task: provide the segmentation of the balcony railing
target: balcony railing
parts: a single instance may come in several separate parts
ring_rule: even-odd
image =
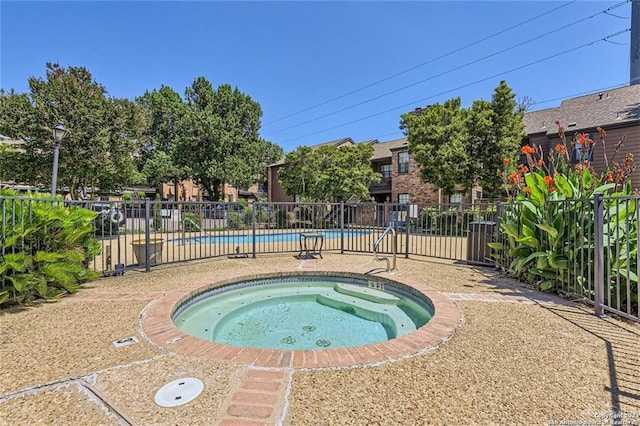
[[[388,179],[383,178],[379,183],[373,184],[369,186],[369,190],[370,192],[391,191],[392,178],[391,180],[390,176]]]

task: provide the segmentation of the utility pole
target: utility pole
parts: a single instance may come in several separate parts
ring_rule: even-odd
[[[630,63],[630,84],[640,84],[640,0],[632,0],[631,21]]]

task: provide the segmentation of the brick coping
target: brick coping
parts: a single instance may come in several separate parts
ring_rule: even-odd
[[[245,279],[268,278],[298,274],[303,274],[298,270],[255,276],[239,277],[207,284],[197,283],[185,289],[176,290],[150,303],[141,316],[140,325],[145,338],[171,353],[233,363],[246,366],[281,369],[309,369],[346,368],[385,363],[417,355],[434,349],[451,337],[462,320],[462,315],[453,301],[441,293],[403,276],[388,274],[366,275],[347,272],[327,271],[312,271],[316,275],[339,275],[354,276],[374,280],[378,277],[413,288],[430,299],[435,309],[434,315],[429,322],[414,332],[385,342],[345,348],[306,350],[282,350],[239,347],[197,338],[184,333],[172,322],[172,315],[183,301],[209,289]]]

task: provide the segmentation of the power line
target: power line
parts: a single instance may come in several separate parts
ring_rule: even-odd
[[[630,29],[625,29],[596,40],[546,57],[487,77],[454,88],[440,93],[405,104],[380,112],[376,113],[334,126],[291,139],[285,141],[285,143],[339,128],[351,124],[388,113],[396,111],[402,108],[407,108],[414,105],[419,104],[427,100],[465,88],[497,77],[506,74],[534,65],[538,64],[581,49],[593,45],[597,43],[606,41],[610,38],[623,34],[630,31]]]
[[[299,111],[276,119],[262,124],[264,126],[290,118],[351,95],[389,80],[444,58],[476,45],[497,36],[549,14],[576,2],[578,0],[573,0],[569,2],[529,19],[490,35],[481,39],[422,63],[396,73],[377,81],[373,82],[354,90],[306,108]],[[630,1],[626,0],[620,4]]]
[[[560,31],[565,30],[581,22],[588,20],[605,13],[609,10],[621,6],[627,2],[623,2],[601,11],[568,24],[564,24],[558,28],[490,54],[472,61],[412,83],[401,87],[367,99],[358,103],[325,114],[275,131],[270,133],[276,134],[314,122],[340,113],[377,100],[418,85],[423,83],[475,64],[540,39]],[[619,44],[615,42],[610,43]]]
[[[609,90],[617,89],[623,87],[627,85],[626,83],[621,83],[615,85],[593,89],[586,91],[564,95],[562,96],[544,100],[539,102],[535,102],[534,105],[539,105],[560,100],[570,99],[576,97],[604,91]],[[380,135],[373,137],[363,138],[362,141],[376,140],[380,140],[385,137],[398,135],[398,138],[393,139],[399,139],[403,133],[400,129],[396,131]],[[530,112],[534,112],[539,110],[529,111]],[[388,142],[389,141],[384,141],[381,143]]]

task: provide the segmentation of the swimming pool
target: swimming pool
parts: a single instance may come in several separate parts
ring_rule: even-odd
[[[173,242],[185,243],[218,244],[248,244],[253,242],[253,234],[209,234],[211,235],[200,236],[183,239],[172,239]],[[259,233],[255,235],[256,243],[262,243],[295,242],[299,241],[300,236],[300,232],[281,232],[279,233]],[[370,231],[350,230],[332,230],[330,231],[317,231],[323,235],[325,240],[341,238],[344,234],[344,238],[349,238],[369,235]]]
[[[414,332],[429,321],[435,312],[433,306],[427,297],[391,281],[370,277],[300,274],[284,277],[247,280],[206,291],[183,302],[173,314],[173,323],[187,334],[203,339],[236,346],[285,350],[304,350],[353,347],[391,340]]]

